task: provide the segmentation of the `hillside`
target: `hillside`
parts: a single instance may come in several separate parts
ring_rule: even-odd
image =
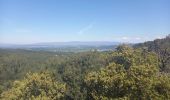
[[[149,51],[157,51],[158,47],[160,50],[160,48],[164,49],[162,48],[166,49],[164,48],[169,49],[170,49],[170,33],[168,36],[162,39],[156,39],[153,41],[148,41],[143,43],[139,43],[134,45],[134,48],[147,47]]]
[[[144,42],[144,43],[135,44],[133,47],[136,48],[144,48],[148,50],[148,51],[152,51],[156,53],[158,55],[160,63],[160,68],[163,70],[161,71],[170,72],[170,34],[165,37],[166,38],[161,39],[157,39],[153,41]]]
[[[0,49],[0,99],[3,100],[30,100],[28,99],[37,100],[52,100],[50,99],[59,100],[101,100],[105,99],[108,100],[112,99],[135,100],[139,100],[154,99],[158,100],[163,99],[167,100],[170,99],[169,95],[170,85],[170,79],[169,75],[164,73],[165,72],[160,72],[159,66],[158,57],[155,52],[146,52],[145,49],[138,48],[136,49],[129,47],[126,45],[122,45],[117,47],[115,51],[95,51],[79,52],[75,53],[71,52],[56,52],[38,51],[34,51],[18,49]]]

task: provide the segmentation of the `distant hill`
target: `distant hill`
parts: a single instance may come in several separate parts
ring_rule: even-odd
[[[115,42],[103,41],[86,41],[88,42],[84,41],[86,42],[76,41],[72,41],[70,42],[47,42],[41,43],[27,44],[20,44],[22,45],[16,44],[0,44],[0,47],[51,47],[49,46],[56,47],[71,46],[105,46],[112,45],[116,45],[121,44],[119,42]]]
[[[84,46],[82,45],[87,46],[94,46],[109,45],[117,45],[120,43],[118,42],[101,41],[83,41],[85,42],[79,41],[72,41],[70,42],[53,42],[39,43],[33,44],[31,45],[44,46],[42,45],[47,46],[79,46],[81,45]]]
[[[102,51],[106,51],[115,49],[116,46],[120,44],[119,42],[115,42],[101,41],[91,41],[85,42],[77,41],[73,41],[71,42],[49,42],[43,43],[27,44],[23,45],[7,44],[0,44],[0,48],[17,49],[23,49],[37,51],[45,51],[58,52],[56,51],[65,52],[77,52],[88,51],[95,50]]]
[[[153,41],[149,41],[142,43],[135,44],[133,47],[136,48],[143,47],[147,47],[149,51],[157,51],[159,47],[160,48],[164,49],[162,48],[166,49],[164,48],[169,49],[170,49],[170,34],[164,38],[160,39],[156,39]]]

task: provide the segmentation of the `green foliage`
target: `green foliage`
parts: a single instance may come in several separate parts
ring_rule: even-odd
[[[1,99],[4,100],[27,100],[29,99],[44,100],[60,99],[64,98],[66,90],[66,88],[65,84],[62,84],[55,81],[54,76],[53,76],[48,72],[43,72],[39,73],[28,73],[24,79],[23,80],[15,81],[11,89],[8,90],[3,92],[1,95]]]
[[[158,66],[159,64],[157,55],[153,52],[149,52],[144,48],[140,48],[135,50],[125,45],[122,45],[117,48],[116,52],[112,52],[112,57],[113,59],[111,64],[105,68],[103,68],[99,71],[92,72],[87,75],[84,80],[87,91],[87,98],[90,99],[97,99],[95,100],[102,99],[125,99],[129,100],[133,99],[138,100],[138,99],[142,100],[151,99],[170,99],[169,94],[170,96],[170,79],[169,75],[166,75],[159,72],[159,68]],[[165,78],[166,82],[162,82]]]
[[[136,66],[132,66],[127,70],[125,70],[123,66],[118,64],[113,63],[111,64],[105,68],[101,69],[100,71],[94,72],[89,73],[85,78],[85,81],[84,79],[86,86],[88,95],[87,98],[89,99],[93,99],[97,100],[102,99],[125,99],[129,100],[130,99],[138,100],[165,99],[170,99],[170,77],[167,75],[162,74],[158,71],[157,67],[153,66],[146,66],[142,65]]]
[[[70,98],[75,99],[77,100],[86,98],[85,97],[85,94],[83,89],[81,88],[85,87],[83,85],[83,81],[84,77],[88,72],[93,70],[97,70],[102,67],[105,66],[106,66],[105,59],[108,57],[104,58],[103,56],[105,56],[101,53],[94,51],[96,52],[88,52],[78,53],[73,56],[70,57],[69,60],[67,60],[63,63],[59,65],[58,72],[61,76],[62,80],[66,83],[69,89],[68,90],[68,95],[66,95]]]
[[[113,60],[112,62],[115,62],[116,64],[120,64],[124,66],[125,69],[129,69],[131,65],[132,66],[133,64],[133,66],[144,65],[153,65],[158,67],[159,64],[157,55],[153,52],[148,52],[147,50],[143,49],[139,48],[141,49],[134,49],[130,47],[129,47],[126,45],[122,45],[117,48],[119,48],[116,52],[114,52],[112,56]],[[121,48],[123,49],[119,50]]]
[[[145,48],[149,51],[153,51],[154,52],[158,55],[158,59],[160,63],[159,62],[159,66],[161,70],[161,71],[166,72],[170,72],[170,37],[169,35],[165,38],[161,39],[157,39],[153,41],[144,42],[144,43],[135,44],[134,47],[135,48]]]
[[[168,56],[163,57],[158,55],[154,52],[150,51],[149,49],[144,47],[135,49],[124,44],[117,47],[115,51],[94,51],[73,53],[71,52],[63,53],[65,52],[52,52],[38,51],[16,50],[0,50],[0,89],[1,99],[9,100],[13,98],[14,100],[17,99],[54,99],[78,100],[91,99],[121,99],[125,100],[134,99],[138,100],[139,99],[143,100],[150,99],[158,100],[163,99],[169,99],[170,87],[170,81],[168,73],[160,72],[162,68],[158,65],[161,63],[159,59],[161,57],[164,63],[167,59],[168,61]],[[34,73],[25,74],[29,71]],[[41,72],[47,70],[50,72]],[[166,66],[169,65],[167,61]],[[27,76],[24,78],[25,75]]]

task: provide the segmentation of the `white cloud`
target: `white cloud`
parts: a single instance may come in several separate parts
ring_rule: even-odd
[[[129,40],[131,38],[127,37],[121,37],[121,39],[125,40]]]
[[[166,37],[164,36],[156,36],[156,39],[160,39]]]
[[[131,36],[114,36],[114,38],[111,38],[115,41],[123,42],[136,43],[140,42],[145,41],[145,37],[141,37]]]
[[[137,40],[141,40],[143,38],[139,37],[136,37],[133,39]]]
[[[121,39],[126,40],[141,40],[143,38],[139,37],[129,37],[123,36],[125,37],[121,37]]]
[[[94,24],[92,23],[83,28],[79,31],[76,33],[79,35],[81,35],[93,28]]]

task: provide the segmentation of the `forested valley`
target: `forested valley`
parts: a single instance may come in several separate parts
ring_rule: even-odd
[[[156,40],[148,42],[128,46],[124,44],[117,46],[116,50],[112,51],[101,51],[93,50],[95,51],[77,52],[57,52],[35,51],[19,49],[0,49],[0,99],[3,100],[169,100],[170,98],[170,35],[165,38]]]

